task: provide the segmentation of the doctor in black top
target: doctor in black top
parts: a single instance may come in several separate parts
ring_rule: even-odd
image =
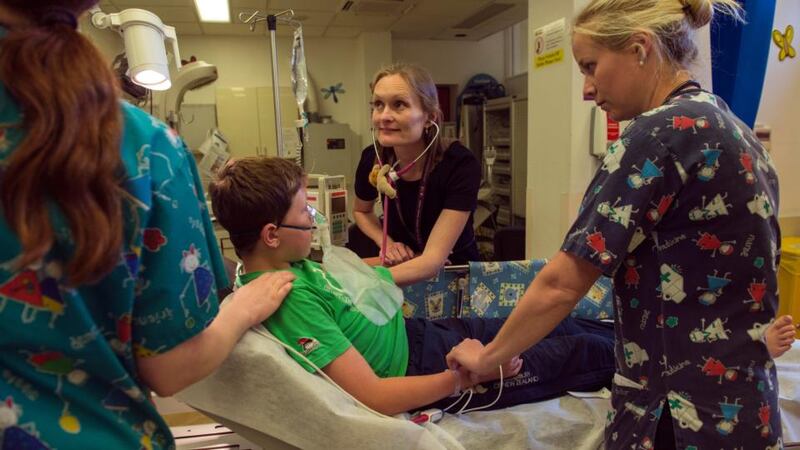
[[[358,228],[380,248],[384,242],[383,225],[373,211],[379,192],[370,181],[371,173],[374,181],[376,166],[388,164],[397,175],[394,185],[398,196],[386,203],[384,218],[388,221],[384,264],[389,265],[396,283],[403,285],[433,277],[445,263],[460,264],[479,259],[473,229],[473,213],[476,207],[481,174],[480,164],[471,151],[456,141],[444,141],[438,132],[442,116],[435,85],[429,73],[417,65],[395,64],[379,71],[372,82],[372,122],[375,144],[364,149],[356,172],[354,217]]]

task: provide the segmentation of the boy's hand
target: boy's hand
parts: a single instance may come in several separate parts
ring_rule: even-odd
[[[481,383],[495,380],[500,378],[500,372],[498,366],[485,372],[477,372],[474,370],[480,370],[478,360],[478,356],[485,346],[479,341],[475,339],[465,339],[453,348],[447,356],[447,361],[448,367],[452,369],[469,370],[473,384]],[[503,378],[506,379],[516,376],[520,371],[522,367],[522,359],[516,356],[509,361],[502,365],[503,369]]]
[[[385,262],[389,267],[409,260],[416,256],[413,250],[402,242],[388,242],[385,257]]]
[[[458,369],[462,367],[471,372],[475,383],[482,376],[491,373],[491,369],[482,372],[479,364],[479,356],[484,347],[482,343],[476,339],[472,339],[468,338],[463,340],[450,351],[446,356],[447,366],[451,369]]]
[[[235,291],[232,299],[225,309],[233,308],[242,321],[242,324],[246,329],[262,322],[272,315],[279,307],[292,288],[292,282],[295,278],[293,273],[286,271],[265,273]]]

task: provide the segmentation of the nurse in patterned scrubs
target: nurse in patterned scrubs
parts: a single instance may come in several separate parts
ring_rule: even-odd
[[[96,2],[89,0],[56,1],[4,0],[0,6],[0,287],[0,449],[93,449],[174,448],[173,436],[148,397],[150,389],[168,396],[215,370],[247,328],[272,314],[290,288],[291,274],[258,279],[259,287],[238,289],[230,304],[218,311],[217,289],[227,283],[193,158],[173,130],[133,106],[120,101],[114,74],[92,44],[76,31],[76,17]]]
[[[722,99],[702,89],[686,70],[697,52],[689,32],[708,23],[716,11],[740,18],[740,6],[729,0],[594,0],[579,14],[574,23],[573,54],[585,78],[584,89],[612,119],[633,121],[611,148],[585,194],[579,214],[556,257],[535,280],[495,340],[484,347],[474,342],[462,343],[447,358],[481,374],[537,341],[565,316],[600,273],[614,278],[617,373],[614,378],[612,410],[608,415],[605,444],[610,449],[678,448],[683,449],[776,449],[782,447],[777,381],[774,364],[764,340],[777,309],[776,268],[780,238],[777,220],[778,182],[772,161],[751,130],[734,115]]]

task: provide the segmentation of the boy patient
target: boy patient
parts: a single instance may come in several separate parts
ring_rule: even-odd
[[[443,407],[453,403],[455,393],[475,385],[468,373],[447,368],[445,355],[463,339],[475,339],[483,343],[491,341],[502,325],[504,319],[446,319],[434,321],[402,318],[401,309],[384,325],[376,325],[358,311],[340,285],[316,263],[306,259],[310,252],[314,220],[306,202],[305,177],[302,169],[292,161],[278,158],[245,158],[232,161],[222,168],[209,188],[213,211],[220,224],[228,231],[237,254],[242,260],[245,273],[237,278],[237,285],[245,284],[265,271],[289,270],[296,275],[292,290],[282,305],[263,325],[281,341],[299,351],[353,396],[375,410],[390,415],[429,406]],[[490,409],[500,408],[559,396],[568,390],[595,390],[609,384],[614,372],[613,333],[611,325],[595,321],[568,318],[543,340],[503,366],[504,385],[501,397]],[[468,408],[489,405],[498,395],[500,370],[479,380]],[[391,282],[389,271],[377,266],[377,275]],[[315,371],[306,362],[290,353],[309,372]]]

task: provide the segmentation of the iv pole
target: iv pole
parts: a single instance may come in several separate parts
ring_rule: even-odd
[[[279,18],[282,22],[295,25],[297,23],[293,20],[294,14],[293,10],[289,9],[277,14],[264,16],[258,11],[253,12],[248,18],[245,13],[239,13],[239,20],[246,24],[250,23],[250,30],[254,32],[257,22],[266,21],[270,36],[271,46],[271,59],[275,122],[277,145],[278,146],[277,153],[279,157],[286,157],[283,142],[283,138],[280,109],[280,95],[278,74],[277,59],[276,29]],[[288,14],[287,18],[279,17]]]

